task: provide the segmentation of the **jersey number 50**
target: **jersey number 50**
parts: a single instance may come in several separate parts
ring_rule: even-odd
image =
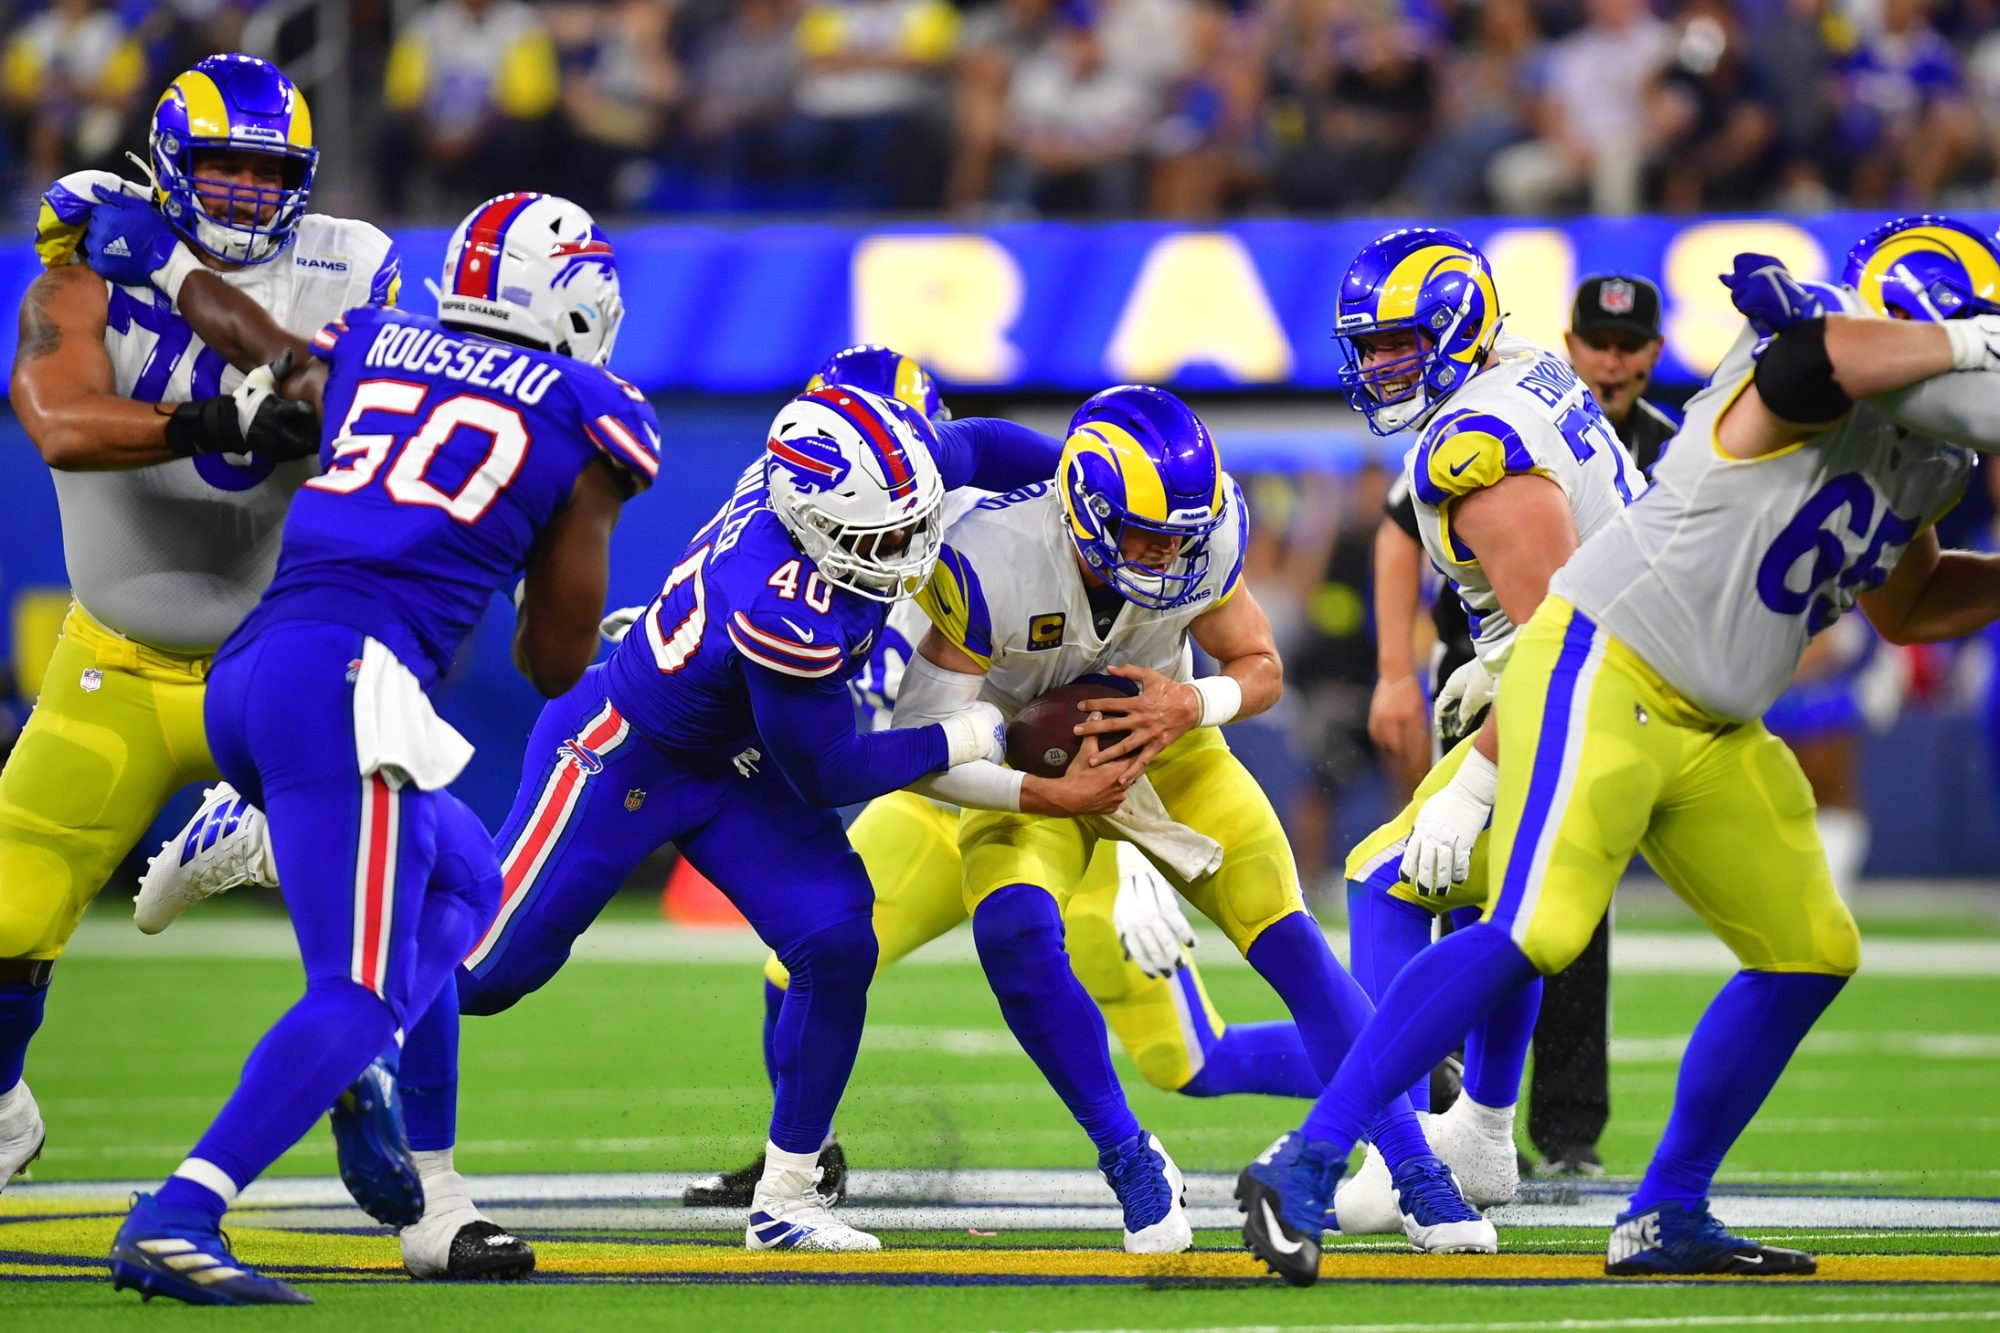
[[[350,494],[370,485],[395,453],[382,485],[395,503],[440,508],[461,524],[476,523],[521,470],[529,443],[527,427],[519,410],[477,395],[461,394],[442,400],[408,432],[355,434],[354,427],[365,412],[414,418],[427,395],[428,385],[394,380],[369,380],[357,385],[349,411],[333,443],[333,459],[327,471],[305,483],[309,487],[338,494]],[[461,427],[487,436],[487,453],[454,493],[442,490],[425,476],[439,452]]]

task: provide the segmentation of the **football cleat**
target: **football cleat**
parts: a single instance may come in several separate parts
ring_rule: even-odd
[[[1466,1202],[1450,1170],[1435,1156],[1428,1155],[1405,1160],[1392,1176],[1402,1218],[1403,1228],[1414,1250],[1427,1253],[1497,1253],[1497,1236],[1494,1226]]]
[[[404,1269],[417,1279],[486,1280],[513,1280],[528,1277],[535,1268],[534,1249],[481,1214],[467,1194],[462,1180],[454,1173],[425,1182],[427,1201],[423,1218],[399,1234]]]
[[[1240,1173],[1234,1194],[1245,1217],[1242,1232],[1245,1248],[1293,1286],[1310,1286],[1319,1278],[1321,1240],[1344,1164],[1331,1143],[1304,1140],[1298,1133],[1285,1134]]]
[[[1604,1167],[1601,1158],[1593,1146],[1579,1145],[1562,1147],[1550,1152],[1544,1160],[1540,1169],[1541,1174],[1553,1176],[1600,1177],[1604,1175]]]
[[[113,1243],[110,1267],[114,1290],[134,1289],[147,1301],[157,1294],[196,1305],[311,1304],[310,1298],[283,1281],[262,1276],[236,1260],[220,1230],[207,1216],[162,1208],[152,1194],[138,1194]]]
[[[1802,1252],[1765,1246],[1727,1231],[1710,1213],[1705,1202],[1696,1209],[1668,1200],[1642,1213],[1621,1212],[1609,1238],[1605,1271],[1612,1276],[1668,1276],[1710,1274],[1757,1277],[1811,1275],[1817,1270],[1815,1257]]]
[[[27,1166],[39,1157],[45,1144],[45,1127],[36,1102],[23,1079],[0,1097],[0,1192],[16,1176],[25,1174]]]
[[[158,934],[195,903],[248,883],[274,888],[279,883],[267,823],[261,812],[226,782],[206,789],[200,808],[185,827],[162,845],[159,853],[150,859],[134,902],[134,920],[143,933]]]
[[[704,1180],[688,1187],[682,1197],[682,1205],[690,1207],[748,1207],[766,1165],[761,1156],[742,1168]],[[816,1190],[837,1206],[846,1200],[847,1193],[847,1165],[844,1151],[836,1140],[822,1148],[818,1160]]]
[[[1183,1176],[1156,1136],[1142,1132],[1115,1148],[1099,1154],[1099,1172],[1120,1200],[1123,1213],[1123,1249],[1130,1254],[1163,1254],[1180,1252],[1192,1246],[1192,1229],[1185,1210]]]
[[[1475,1104],[1469,1096],[1461,1096],[1444,1112],[1432,1118],[1426,1132],[1433,1150],[1457,1178],[1467,1203],[1482,1208],[1511,1203],[1520,1190],[1520,1158],[1512,1136],[1513,1107],[1498,1110]]]
[[[1348,1236],[1402,1233],[1404,1225],[1390,1172],[1380,1151],[1370,1143],[1365,1148],[1362,1164],[1353,1175],[1341,1180],[1332,1202],[1332,1215],[1339,1220],[1328,1224]]]
[[[337,1099],[328,1115],[335,1142],[339,1176],[356,1203],[374,1220],[400,1229],[420,1222],[425,1212],[425,1190],[409,1150],[403,1124],[399,1092],[393,1074],[379,1057]]]
[[[817,1165],[810,1169],[777,1167],[768,1163],[753,1193],[745,1234],[746,1249],[751,1251],[792,1250],[811,1252],[873,1252],[882,1249],[879,1239],[850,1225],[833,1216],[831,1198],[815,1189],[814,1180],[820,1174]]]

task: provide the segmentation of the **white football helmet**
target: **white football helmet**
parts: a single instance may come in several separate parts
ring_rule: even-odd
[[[778,414],[770,430],[764,464],[772,509],[826,581],[876,601],[896,603],[914,595],[928,579],[942,547],[944,487],[933,457],[936,437],[931,424],[904,403],[838,384],[802,393]]]
[[[612,245],[585,209],[561,196],[517,191],[499,196],[475,208],[456,228],[448,248],[438,298],[439,318],[448,324],[534,343],[600,367],[608,362],[624,312]]]

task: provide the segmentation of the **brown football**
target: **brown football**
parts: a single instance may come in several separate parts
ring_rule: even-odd
[[[1009,724],[1006,731],[1006,758],[1010,767],[1047,778],[1061,777],[1085,739],[1074,734],[1072,729],[1089,717],[1075,706],[1080,702],[1136,692],[1129,683],[1114,676],[1076,682],[1049,690],[1026,704]],[[1099,736],[1100,745],[1113,745],[1126,734],[1121,732]]]

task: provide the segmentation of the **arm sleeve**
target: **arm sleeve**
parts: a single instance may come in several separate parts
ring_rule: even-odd
[[[2000,453],[2000,372],[1980,370],[1944,373],[1891,393],[1869,399],[1902,428],[1985,453]]]
[[[935,725],[896,728],[862,735],[856,728],[853,705],[844,683],[832,677],[813,680],[798,679],[746,663],[744,673],[760,739],[789,782],[809,804],[829,808],[866,801],[904,787],[947,764],[948,751],[943,728]]]
[[[918,655],[913,655],[903,674],[896,700],[894,722],[903,727],[933,722],[969,707],[978,698],[984,675],[947,670]],[[915,789],[926,796],[965,808],[1019,811],[1025,775],[985,759],[952,767],[945,772],[918,782]]]
[[[1009,491],[1037,482],[1049,482],[1055,475],[1062,450],[1060,440],[1000,418],[969,418],[940,423],[937,427],[939,448],[936,460],[946,489],[970,486],[997,492]]]

